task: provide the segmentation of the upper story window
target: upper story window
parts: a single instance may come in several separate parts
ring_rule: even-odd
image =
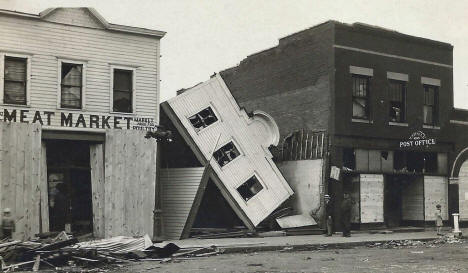
[[[214,123],[218,120],[218,119],[213,111],[211,107],[208,107],[193,115],[188,118],[192,125],[195,129],[196,131],[200,131],[201,129],[205,128]]]
[[[439,89],[438,91],[438,86],[428,85],[423,85],[424,90],[424,94],[423,117],[423,123],[426,125],[437,125],[438,121],[438,102],[439,94],[438,96]]]
[[[134,110],[134,85],[135,87],[134,79],[135,73],[134,69],[127,69],[113,68],[112,95],[112,112],[132,113]]]
[[[4,72],[3,95],[3,103],[10,104],[27,105],[27,96],[28,66],[28,58],[19,57],[5,56],[4,59]]]
[[[359,75],[353,74],[352,77],[353,82],[352,93],[352,112],[353,118],[358,119],[369,120],[370,118],[369,93],[370,91],[370,86],[369,84],[370,80],[370,76]]]
[[[258,178],[254,175],[245,182],[238,187],[237,190],[241,196],[244,200],[244,201],[248,201],[249,200],[262,190],[263,188],[262,184],[259,182]]]
[[[227,164],[236,158],[240,155],[240,152],[232,141],[229,142],[214,152],[214,157],[220,166],[221,167],[225,166]]]
[[[389,86],[389,121],[394,122],[402,123],[406,121],[406,82],[397,80],[390,79]]]
[[[60,64],[60,108],[64,108],[81,109],[83,105],[83,93],[84,74],[83,76],[84,68],[84,63],[75,63],[62,61]]]

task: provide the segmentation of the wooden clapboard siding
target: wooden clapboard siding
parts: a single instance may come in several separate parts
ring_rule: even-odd
[[[105,236],[104,229],[105,224],[104,211],[104,178],[104,155],[103,144],[91,144],[90,147],[90,158],[91,174],[92,200],[93,222],[93,234],[95,237],[102,238]]]
[[[384,199],[384,186],[383,175],[379,174],[360,174],[360,207],[361,215],[360,213],[361,223],[379,223],[384,222]]]
[[[188,219],[191,210],[203,175],[204,170],[203,166],[198,168],[180,168],[160,169],[160,182],[162,185],[162,198],[164,238],[167,239],[180,239],[184,228]]]
[[[233,139],[237,145],[242,155],[221,169],[214,159],[211,163],[212,168],[224,185],[229,194],[239,207],[247,216],[254,226],[258,225],[265,218],[276,208],[293,194],[291,189],[272,160],[267,148],[260,145],[249,127],[251,121],[245,111],[240,109],[219,75],[197,86],[172,99],[167,102],[178,118],[205,159],[211,158],[213,147],[218,140],[217,148]],[[219,121],[202,130],[197,133],[187,118],[210,105],[214,108]],[[263,186],[262,190],[246,203],[237,191],[237,187],[256,173]]]
[[[1,140],[0,144],[2,161],[0,166],[2,174],[0,177],[0,209],[10,208],[16,220],[16,231],[13,237],[16,239],[26,239],[41,231],[41,208],[44,206],[48,208],[47,198],[44,200],[41,199],[44,189],[47,190],[47,182],[43,173],[42,163],[43,155],[41,140],[41,126],[30,124],[4,123],[0,121]]]
[[[436,176],[424,176],[424,193],[425,221],[435,221],[435,215],[436,205],[439,204],[441,205],[442,216],[443,220],[449,220],[448,211],[448,180],[446,177]]]
[[[34,18],[0,15],[0,36],[2,40],[0,47],[0,53],[19,53],[29,55],[31,59],[31,88],[30,93],[31,109],[47,111],[54,111],[57,107],[58,81],[58,59],[61,58],[86,62],[86,89],[84,110],[93,113],[110,113],[110,64],[136,67],[136,115],[158,118],[159,74],[159,59],[160,53],[159,38],[90,27],[82,27],[66,23],[71,20],[77,24],[88,25],[96,19],[85,10],[77,9],[63,9],[45,18],[56,22],[50,22]],[[63,21],[64,24],[54,23]],[[61,118],[56,115],[53,119]]]
[[[122,235],[134,235],[134,236],[147,234],[152,238],[153,232],[153,212],[155,201],[156,167],[156,141],[153,139],[145,139],[145,132],[124,130],[107,130],[106,135],[105,148],[104,193],[98,193],[104,201],[104,236],[108,237]],[[97,185],[93,185],[93,196],[95,187],[98,191],[103,191]],[[94,174],[92,184],[99,183]],[[93,152],[100,148],[92,148]],[[99,164],[97,159],[94,163]],[[98,168],[96,165],[91,168]]]
[[[407,186],[402,192],[402,220],[409,220],[413,221],[415,220],[420,221],[424,221],[424,184],[423,179],[420,175],[411,180]]]
[[[468,220],[468,161],[466,161],[461,165],[459,173],[459,183],[458,181],[459,189],[459,208],[460,220]]]

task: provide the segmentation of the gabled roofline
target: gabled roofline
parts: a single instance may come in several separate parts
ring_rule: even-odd
[[[89,7],[76,7],[85,9],[102,25],[104,29],[114,31],[150,36],[161,38],[167,33],[162,31],[144,28],[129,26],[122,25],[109,23],[105,18],[101,16],[99,12],[93,8]],[[48,16],[52,14],[59,9],[64,7],[60,7],[58,8],[49,8],[37,14],[24,13],[22,12],[7,10],[0,9],[0,15],[5,15],[42,20],[45,20]]]

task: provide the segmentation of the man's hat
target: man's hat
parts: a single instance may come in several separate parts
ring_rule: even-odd
[[[9,212],[7,213],[11,212],[11,209],[10,208],[6,208],[2,211],[5,212]]]
[[[326,198],[330,198],[330,195],[326,194],[323,196]]]

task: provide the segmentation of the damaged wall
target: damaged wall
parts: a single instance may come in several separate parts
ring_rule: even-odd
[[[289,184],[295,193],[293,197],[288,201],[294,210],[294,214],[305,214],[309,215],[310,212],[314,212],[318,213],[314,217],[316,221],[320,221],[321,218],[324,211],[320,210],[320,198],[323,192],[322,173],[323,163],[323,159],[318,159],[314,160],[285,161],[278,163],[278,167]]]

